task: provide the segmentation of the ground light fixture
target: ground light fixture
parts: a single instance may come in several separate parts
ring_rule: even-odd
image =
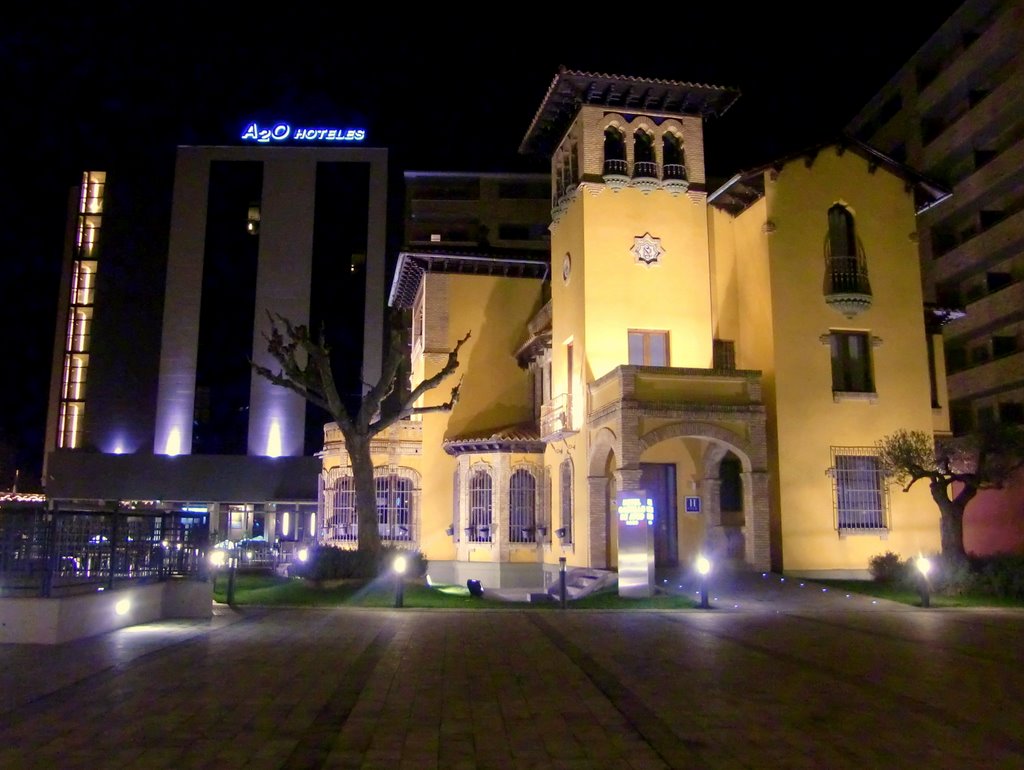
[[[405,556],[399,554],[392,563],[392,568],[395,578],[395,584],[394,607],[399,608],[403,607],[404,599],[404,574],[408,566],[408,562]]]
[[[920,575],[919,586],[919,592],[921,600],[921,606],[925,608],[930,607],[930,591],[929,576],[932,566],[931,562],[927,557],[920,555],[916,560],[915,565]]]
[[[711,570],[711,562],[705,555],[699,554],[696,561],[696,566],[697,570],[700,575],[700,593],[701,597],[700,608],[705,609],[711,608],[708,601],[708,576]]]

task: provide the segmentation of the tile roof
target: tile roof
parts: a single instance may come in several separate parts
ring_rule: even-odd
[[[561,139],[582,105],[600,105],[626,112],[650,112],[673,115],[698,115],[705,118],[722,115],[738,98],[740,93],[738,89],[705,84],[574,71],[562,67],[555,76],[519,148],[521,154],[550,154]]]

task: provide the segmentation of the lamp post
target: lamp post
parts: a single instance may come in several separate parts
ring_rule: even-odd
[[[931,563],[929,559],[922,555],[917,558],[915,565],[920,574],[919,587],[919,592],[921,600],[921,606],[925,608],[930,607],[930,593],[929,574],[931,570]]]
[[[392,567],[395,577],[395,585],[394,608],[402,608],[404,599],[404,574],[407,568],[407,560],[405,556],[399,555],[393,561]]]
[[[710,607],[708,600],[708,575],[711,570],[711,563],[703,554],[699,554],[696,561],[697,570],[700,575],[700,592],[701,600],[699,605],[701,609],[709,609]]]

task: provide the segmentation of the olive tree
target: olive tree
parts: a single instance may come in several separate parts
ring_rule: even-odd
[[[876,442],[882,467],[893,481],[901,485],[906,493],[917,481],[925,481],[940,513],[941,550],[944,556],[962,559],[966,556],[963,539],[963,518],[967,504],[983,489],[1003,488],[1024,465],[1024,432],[1013,426],[996,425],[982,429],[965,437],[935,441],[931,435],[921,431],[899,430]]]

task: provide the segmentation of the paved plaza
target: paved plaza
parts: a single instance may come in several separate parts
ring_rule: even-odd
[[[58,646],[0,645],[0,768],[436,768],[1024,768],[1024,671],[1021,666],[1024,611],[921,609],[830,591],[802,581],[754,576],[712,590],[713,609],[680,611],[263,609],[216,608],[211,621],[156,622]]]

